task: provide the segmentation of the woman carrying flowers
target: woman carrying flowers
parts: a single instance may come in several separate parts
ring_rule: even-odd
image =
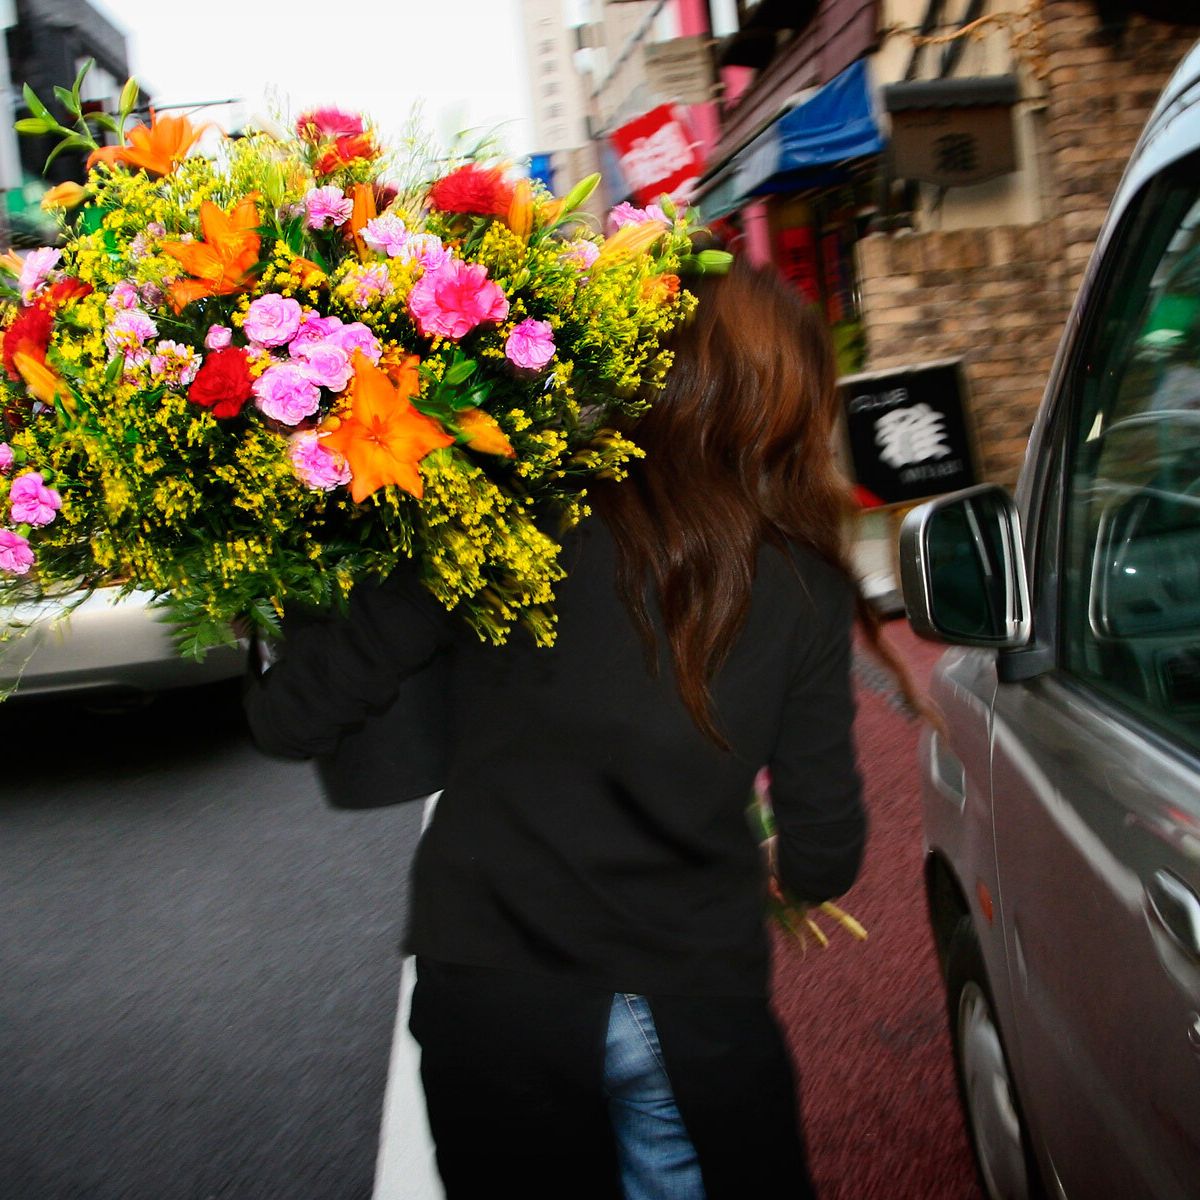
[[[263,748],[294,757],[328,752],[386,711],[403,686],[406,712],[421,708],[412,680],[428,679],[425,702],[443,712],[444,791],[415,861],[409,949],[418,956],[411,1028],[422,1049],[422,1079],[447,1196],[476,1198],[506,1185],[526,1197],[726,1198],[811,1195],[789,1061],[769,1008],[764,866],[743,810],[757,770],[771,768],[779,881],[791,896],[817,903],[845,891],[856,875],[865,832],[851,735],[850,634],[856,596],[839,535],[847,496],[832,464],[833,376],[827,339],[812,311],[777,279],[736,264],[730,277],[700,286],[698,315],[672,339],[676,362],[660,395],[626,430],[646,452],[627,481],[595,484],[591,495],[599,515],[566,538],[555,647],[482,647],[401,568],[385,584],[355,590],[347,619],[290,630],[284,658],[247,696],[247,713]],[[408,747],[425,762],[430,747],[415,723]]]

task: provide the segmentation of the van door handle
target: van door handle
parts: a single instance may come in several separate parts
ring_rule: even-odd
[[[1200,900],[1192,889],[1173,873],[1160,868],[1147,884],[1146,889],[1154,915],[1171,938],[1190,956],[1200,959]]]

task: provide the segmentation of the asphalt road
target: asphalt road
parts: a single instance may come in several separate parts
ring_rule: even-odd
[[[407,867],[420,822],[419,805],[355,814],[326,809],[310,766],[266,760],[253,749],[243,728],[236,685],[168,695],[140,711],[100,716],[66,703],[0,706],[0,1197],[4,1200],[305,1200],[366,1200],[370,1198],[399,976]]]

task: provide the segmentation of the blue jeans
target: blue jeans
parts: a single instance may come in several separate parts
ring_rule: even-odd
[[[603,1082],[616,1141],[624,1200],[704,1200],[705,1195],[697,1155],[674,1099],[672,1088],[664,1067],[660,1045],[648,1002],[641,995],[614,994],[607,1033]]]

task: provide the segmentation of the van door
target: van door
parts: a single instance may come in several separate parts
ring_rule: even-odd
[[[993,799],[998,876],[1015,1016],[1013,1035],[1023,1106],[1069,1198],[1195,1198],[1200,1183],[1200,165],[1194,157],[1156,178],[1133,203],[1101,265],[1053,414],[1054,432],[1043,448],[1062,469],[1049,469],[1035,576],[1057,666],[1034,680],[1000,685],[994,702]]]

